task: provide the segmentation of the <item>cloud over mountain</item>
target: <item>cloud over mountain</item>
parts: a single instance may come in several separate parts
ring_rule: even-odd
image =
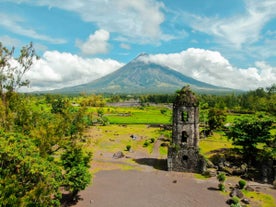
[[[245,90],[255,89],[259,87],[266,87],[276,83],[276,69],[263,62],[256,62],[254,67],[242,69],[243,68],[237,68],[230,64],[228,60],[222,56],[219,52],[201,49],[189,48],[189,49],[176,53],[141,56],[138,58],[145,62],[150,62],[162,65],[167,66],[185,75],[200,81],[219,86]],[[81,84],[89,82],[104,76],[122,67],[124,64],[112,59],[86,58],[81,58],[80,56],[69,53],[61,53],[57,51],[49,51],[44,53],[41,59],[35,63],[31,71],[26,75],[31,81],[32,90],[45,90]]]
[[[193,78],[210,84],[237,89],[245,89],[243,90],[255,89],[259,87],[265,87],[274,83],[276,83],[276,69],[270,66],[264,62],[256,62],[254,67],[247,68],[243,69],[241,68],[237,68],[230,64],[228,60],[223,57],[219,52],[201,49],[191,48],[186,50],[179,53],[164,54],[160,54],[145,56],[141,56],[141,59],[146,62],[151,62],[160,64],[165,65],[180,72]]]
[[[26,78],[28,78],[31,82],[31,88],[28,90],[46,90],[58,88],[75,85],[91,81],[103,76],[121,67],[123,64],[111,59],[88,58],[83,58],[77,55],[74,55],[70,53],[61,53],[57,51],[46,51],[43,55],[37,62],[35,62],[31,70],[26,74]]]

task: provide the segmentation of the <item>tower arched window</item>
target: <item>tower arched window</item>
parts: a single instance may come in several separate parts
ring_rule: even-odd
[[[182,143],[187,143],[188,135],[186,131],[182,131],[181,142]]]
[[[183,111],[182,114],[181,120],[184,122],[187,122],[189,117],[188,114],[188,112],[187,111]]]

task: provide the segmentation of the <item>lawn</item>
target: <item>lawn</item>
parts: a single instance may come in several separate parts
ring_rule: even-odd
[[[129,108],[105,108],[105,115],[108,119],[110,124],[170,124],[172,115],[171,110],[168,109],[163,107],[135,107],[137,108],[131,107],[127,107]]]

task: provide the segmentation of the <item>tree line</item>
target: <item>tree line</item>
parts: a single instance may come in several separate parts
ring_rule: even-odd
[[[223,95],[207,94],[196,94],[199,101],[201,105],[199,106],[203,109],[210,108],[215,108],[225,110],[231,110],[232,112],[243,113],[254,113],[258,111],[261,111],[276,115],[276,83],[269,87],[263,88],[256,88],[258,89],[248,91]],[[176,94],[171,94],[157,94],[135,95],[131,96],[132,100],[133,99],[139,100],[141,104],[154,103],[158,104],[161,103],[172,103],[175,99]],[[118,102],[128,100],[129,96],[122,94],[112,95],[108,94],[110,95],[106,95],[108,102]]]

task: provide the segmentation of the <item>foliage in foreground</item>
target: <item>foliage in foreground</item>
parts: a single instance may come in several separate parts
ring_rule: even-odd
[[[79,191],[84,190],[86,186],[90,183],[91,179],[91,175],[89,172],[89,164],[91,160],[92,154],[90,153],[85,153],[81,147],[82,146],[76,146],[72,145],[74,146],[68,147],[62,155],[61,158],[62,164],[65,170],[65,183],[64,181],[65,186],[72,194],[73,198],[77,195]]]
[[[61,197],[60,190],[62,186],[68,186],[73,196],[76,196],[77,192],[87,186],[91,178],[88,163],[92,155],[83,151],[74,143],[81,143],[82,133],[85,126],[84,116],[88,116],[84,107],[78,108],[71,107],[65,99],[53,99],[47,108],[51,110],[35,107],[31,97],[21,95],[15,92],[21,87],[28,85],[30,81],[23,78],[23,76],[31,67],[34,61],[37,57],[31,43],[21,49],[19,57],[13,57],[14,53],[14,48],[10,50],[0,44],[0,144],[0,206],[59,206]],[[68,163],[72,162],[72,167],[66,167],[61,161],[61,156],[65,161],[69,152],[76,152],[72,154],[80,159],[86,160],[86,162],[79,162],[76,167],[74,160],[67,160]]]
[[[29,138],[16,133],[5,133],[1,132],[0,135],[0,179],[0,203],[5,206],[58,206],[61,195],[59,188],[62,182],[62,178],[61,169],[56,162],[48,160],[40,156],[39,149]]]

